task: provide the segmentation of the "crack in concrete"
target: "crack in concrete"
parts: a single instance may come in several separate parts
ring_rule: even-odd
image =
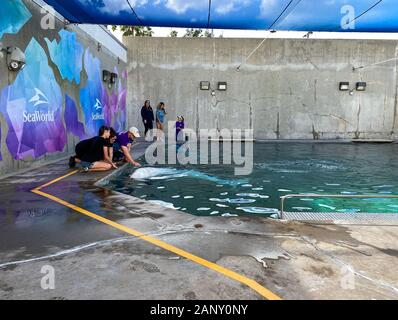
[[[330,117],[338,119],[343,121],[348,124],[352,124],[349,121],[342,117],[334,114],[321,114],[315,113],[312,115],[322,117]]]
[[[22,264],[52,259],[74,254],[85,250],[112,245],[118,243],[134,241],[140,240],[140,238],[132,236],[116,238],[80,245],[66,250],[62,250],[53,254],[46,255],[23,260],[12,261],[0,264],[0,269],[12,266],[16,266]],[[167,230],[163,228],[156,232],[145,233],[146,236],[155,236],[160,237],[160,236],[184,233],[203,233],[205,234],[227,232],[225,233],[237,232],[243,235],[254,236],[264,236],[276,238],[291,238],[300,239],[300,237],[293,234],[289,234],[259,233],[250,233],[242,232],[238,230],[221,229],[198,230],[193,227],[181,226],[176,229],[171,229]],[[262,257],[260,258],[249,254],[246,256],[251,256],[262,264],[267,268],[265,261],[262,260],[268,257]],[[171,225],[169,227],[177,227]],[[293,256],[287,253],[291,257]]]
[[[316,240],[311,239],[303,236],[301,236],[301,239],[308,244],[309,244],[317,251],[321,253],[326,256],[338,265],[346,267],[349,270],[355,275],[371,282],[377,286],[380,286],[388,289],[393,291],[394,293],[398,294],[398,288],[386,282],[371,278],[371,277],[363,273],[356,271],[353,266],[336,257],[335,255],[331,254],[324,250],[320,248],[316,245]]]

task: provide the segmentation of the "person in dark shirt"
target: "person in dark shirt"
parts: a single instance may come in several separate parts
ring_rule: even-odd
[[[112,128],[110,128],[110,136],[108,140],[108,144],[107,151],[109,155],[109,158],[114,162],[118,162],[114,160],[113,161],[114,157],[114,153],[115,145],[118,133]]]
[[[76,163],[80,163],[82,158],[90,149],[93,142],[96,138],[97,137],[94,137],[92,138],[80,141],[76,146],[75,149],[75,155],[70,157],[69,160],[69,166],[70,168],[74,168],[76,165]]]
[[[107,141],[110,137],[110,128],[103,125],[100,129],[99,136],[94,139],[88,152],[82,157],[81,162],[82,167],[84,172],[91,171],[105,171],[109,170],[113,168],[117,168],[110,158],[109,155],[109,141]]]
[[[145,137],[148,131],[153,129],[153,123],[155,119],[154,117],[154,113],[149,100],[146,100],[141,110],[141,114],[145,129]]]

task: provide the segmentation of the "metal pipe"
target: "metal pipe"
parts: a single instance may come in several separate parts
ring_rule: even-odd
[[[281,201],[280,219],[282,219],[283,221],[284,215],[284,207],[285,201],[286,199],[302,197],[313,198],[340,198],[361,199],[398,199],[398,195],[334,195],[330,195],[310,194],[291,194],[283,196],[280,197]]]

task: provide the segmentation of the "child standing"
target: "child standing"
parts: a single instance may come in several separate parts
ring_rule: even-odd
[[[176,140],[179,141],[184,141],[183,136],[183,130],[185,127],[184,118],[181,116],[177,116],[176,129]]]

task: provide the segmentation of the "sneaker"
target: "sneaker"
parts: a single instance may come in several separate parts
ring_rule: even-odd
[[[76,164],[75,157],[73,156],[69,158],[69,167],[71,168],[75,168]]]
[[[83,172],[86,173],[90,170],[89,169],[88,167],[83,167]]]

